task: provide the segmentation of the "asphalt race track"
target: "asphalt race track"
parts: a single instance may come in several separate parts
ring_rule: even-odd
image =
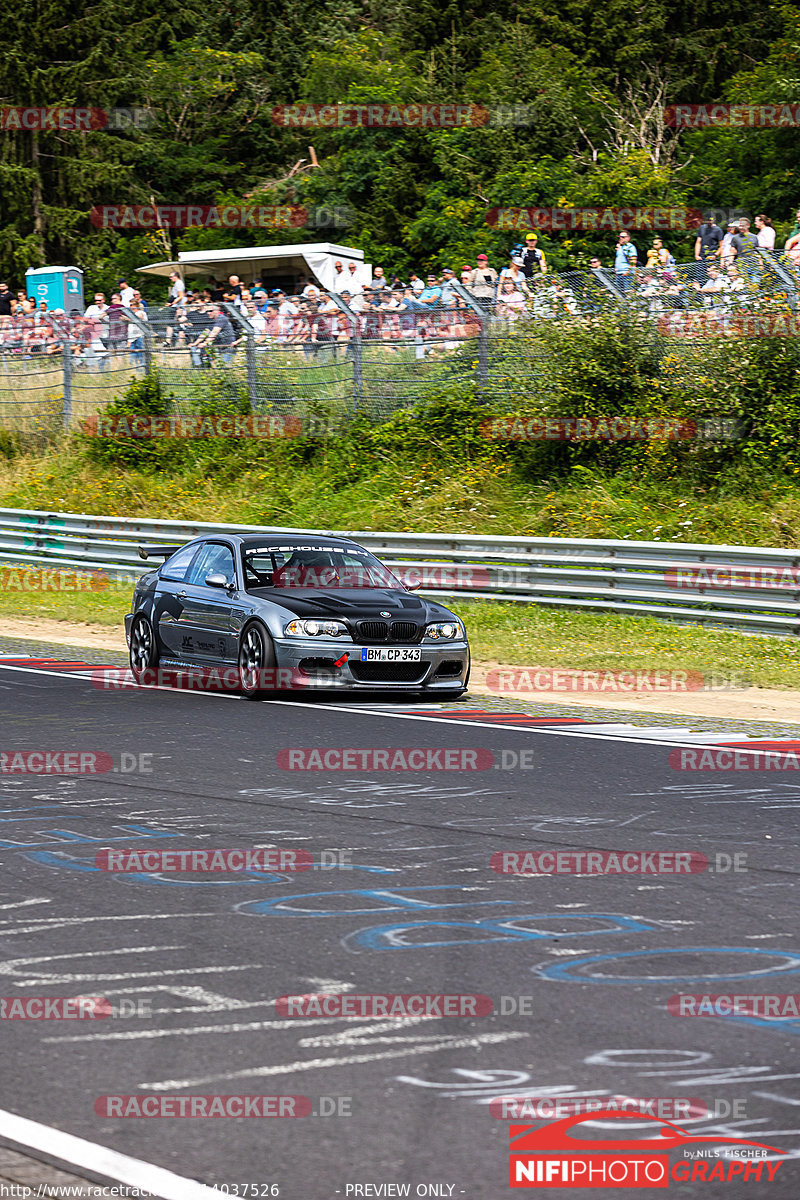
[[[799,772],[677,770],[675,756],[704,738],[588,722],[519,720],[468,699],[448,708],[383,698],[300,697],[252,704],[231,695],[97,686],[89,671],[32,670],[0,663],[2,776],[0,916],[2,998],[101,996],[119,1013],[102,1020],[3,1020],[3,1109],[238,1195],[308,1200],[405,1194],[493,1200],[517,1194],[509,1186],[510,1124],[547,1125],[540,1114],[503,1115],[500,1098],[556,1099],[693,1098],[691,1115],[674,1122],[696,1135],[763,1142],[782,1150],[756,1161],[778,1168],[774,1177],[670,1181],[671,1195],[796,1198],[800,1193],[800,1018],[783,1015],[674,1016],[667,1004],[672,995],[800,994],[800,924],[797,903]],[[627,852],[706,855],[710,868],[689,873],[546,873],[516,875],[494,871],[491,856],[573,850]],[[314,867],[300,871],[178,872],[104,869],[102,853],[257,848],[310,852]],[[287,1015],[276,999],[317,993],[489,997],[463,1015],[367,1016]],[[97,1098],[112,1097],[295,1096],[295,1117],[126,1117]],[[422,770],[297,769],[282,750],[348,748],[442,751]],[[87,753],[110,769],[75,775],[20,773],[12,768],[17,751]],[[643,1116],[585,1125],[583,1137],[654,1139],[660,1126]],[[714,1140],[671,1151],[687,1175]],[[575,1187],[549,1187],[548,1196],[579,1196]]]

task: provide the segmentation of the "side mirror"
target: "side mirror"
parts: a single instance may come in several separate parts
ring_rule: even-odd
[[[233,586],[224,573],[213,572],[207,575],[205,579],[205,585],[209,587],[224,589]]]

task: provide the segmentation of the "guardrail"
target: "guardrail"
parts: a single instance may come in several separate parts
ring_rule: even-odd
[[[800,550],[638,541],[320,530],[142,519],[0,508],[0,563],[104,571],[112,578],[137,577],[151,568],[137,556],[139,542],[183,543],[198,535],[233,532],[327,534],[352,537],[408,581],[419,578],[423,595],[524,603],[707,623],[759,633],[800,634]]]

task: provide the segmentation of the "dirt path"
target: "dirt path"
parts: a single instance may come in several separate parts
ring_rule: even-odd
[[[602,690],[592,693],[573,691],[567,681],[566,690],[546,691],[498,692],[486,686],[487,671],[512,665],[473,661],[470,692],[475,695],[501,695],[506,698],[544,703],[576,705],[628,712],[720,718],[730,718],[800,723],[800,691],[748,687],[742,689],[684,692],[615,692]],[[0,636],[46,642],[50,645],[83,646],[98,650],[127,652],[124,631],[110,627],[53,620],[31,620],[0,617]]]

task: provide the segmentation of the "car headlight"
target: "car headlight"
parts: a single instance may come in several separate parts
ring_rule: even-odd
[[[452,640],[456,638],[465,636],[461,622],[456,620],[451,621],[441,622],[429,624],[426,628],[424,636],[425,640]]]
[[[335,637],[347,634],[347,629],[340,621],[293,620],[285,627],[284,634],[288,636],[300,637],[315,636],[330,636]]]

